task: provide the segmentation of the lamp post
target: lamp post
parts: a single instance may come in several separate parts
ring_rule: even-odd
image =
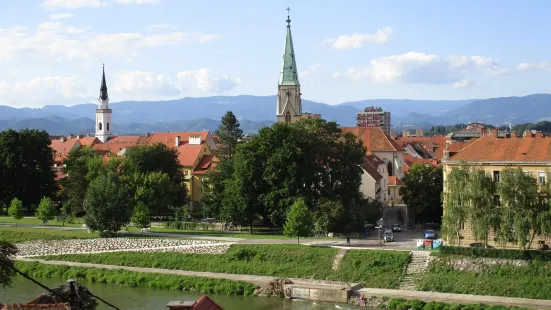
[[[380,244],[382,248],[383,244],[383,218],[381,218],[380,221],[380,227],[379,225],[380,233]]]

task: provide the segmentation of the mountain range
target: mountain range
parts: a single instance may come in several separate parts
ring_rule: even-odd
[[[522,97],[506,97],[485,99],[457,100],[419,100],[377,99],[349,102],[332,105],[307,100],[303,100],[303,112],[321,113],[324,119],[336,122],[343,126],[355,126],[355,114],[370,106],[378,106],[391,113],[392,126],[397,130],[420,128],[426,129],[434,125],[449,125],[474,121],[480,121],[494,125],[501,125],[506,122],[517,124],[551,119],[551,94],[534,94]],[[114,132],[118,134],[134,135],[158,131],[215,130],[225,112],[231,110],[238,118],[245,132],[254,133],[260,128],[270,125],[275,121],[276,97],[272,96],[218,96],[180,99],[165,101],[131,101],[115,102],[110,104],[113,111]],[[41,108],[16,108],[0,105],[0,130],[31,128],[46,130],[52,135],[92,133],[94,129],[94,119],[96,104],[79,104],[71,106],[48,105]]]

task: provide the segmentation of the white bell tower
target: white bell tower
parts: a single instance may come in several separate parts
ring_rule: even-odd
[[[96,110],[96,122],[95,135],[102,143],[106,142],[109,138],[113,136],[112,131],[112,111],[109,107],[109,101],[106,83],[104,66],[103,68],[103,72],[99,98],[98,97],[99,106]]]

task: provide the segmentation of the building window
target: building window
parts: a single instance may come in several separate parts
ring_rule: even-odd
[[[108,121],[106,124],[106,129],[108,132],[110,127]]]
[[[542,185],[546,183],[547,173],[545,172],[538,172],[538,184]]]
[[[186,170],[184,170],[184,176],[187,176],[188,175],[188,171]]]
[[[291,121],[291,116],[289,112],[287,112],[285,116],[285,123],[290,123]]]
[[[500,171],[493,171],[493,178],[495,182],[500,182]]]
[[[98,124],[98,130],[102,130],[102,124],[100,121]]]

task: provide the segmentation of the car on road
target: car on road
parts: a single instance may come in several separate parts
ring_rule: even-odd
[[[401,226],[398,224],[393,224],[392,227],[392,232],[401,232]]]
[[[431,229],[429,229],[424,231],[424,239],[437,239],[437,235],[435,231]]]
[[[393,230],[385,230],[385,231],[383,235],[383,241],[386,242],[394,242],[394,235],[392,231]]]

